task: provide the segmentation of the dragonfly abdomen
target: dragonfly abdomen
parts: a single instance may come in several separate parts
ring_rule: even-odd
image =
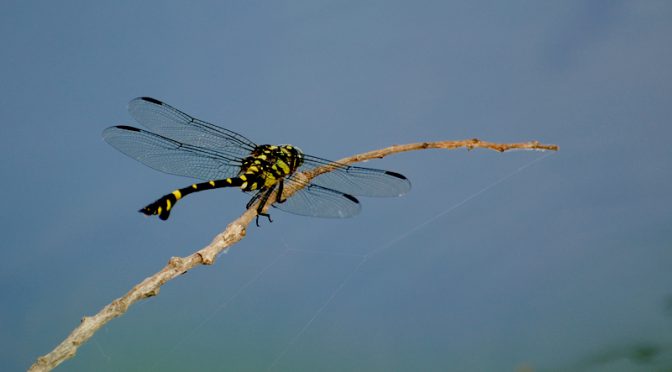
[[[163,196],[138,211],[148,216],[158,215],[160,219],[165,220],[169,218],[171,212],[178,200],[194,192],[227,187],[238,187],[242,190],[247,192],[271,188],[282,178],[294,172],[301,162],[300,150],[288,145],[282,146],[263,145],[256,148],[251,155],[243,160],[241,170],[242,174],[236,177],[207,181],[176,190]]]
[[[192,193],[219,188],[232,187],[238,187],[245,191],[253,191],[258,189],[264,182],[263,177],[259,174],[250,173],[235,177],[198,183],[176,190],[169,194],[165,195],[148,205],[138,211],[148,216],[154,215],[158,215],[161,220],[168,220],[171,211],[179,200]]]

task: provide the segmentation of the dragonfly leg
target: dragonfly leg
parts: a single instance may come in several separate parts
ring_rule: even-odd
[[[270,216],[270,214],[266,213],[263,212],[264,209],[270,197],[276,186],[277,185],[273,185],[266,191],[264,193],[257,207],[257,210],[256,225],[259,226],[259,216],[263,216],[268,218],[269,222],[273,222]]]
[[[284,188],[284,179],[285,178],[279,180],[279,182],[278,191],[276,197],[276,202],[279,203],[283,203],[288,199],[283,199],[282,196]]]
[[[260,227],[259,221],[259,217],[262,216],[267,217],[269,221],[270,222],[272,223],[273,222],[271,218],[270,214],[264,213],[258,213],[256,217],[256,226],[259,227]]]

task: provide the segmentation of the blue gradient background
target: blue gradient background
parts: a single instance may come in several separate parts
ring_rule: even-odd
[[[109,323],[57,370],[88,371],[276,370],[289,371],[397,370],[508,371],[522,370],[655,371],[672,369],[672,236],[671,232],[672,3],[665,1],[448,2],[444,1],[134,2],[3,2],[0,6],[0,84],[2,193],[0,283],[0,358],[3,371],[23,370],[55,346],[80,322],[163,266],[171,256],[186,256],[205,245],[242,211],[248,197],[238,191],[225,190],[189,197],[166,222],[142,217],[136,209],[191,180],[158,173],[123,156],[102,141],[101,130],[114,124],[133,124],[125,106],[135,96],[155,96],[195,116],[240,132],[258,143],[292,143],[313,154],[331,159],[403,142],[473,138],[502,142],[537,140],[561,145],[560,153],[467,151],[425,151],[402,154],[366,164],[402,172],[414,182],[411,193],[399,199],[363,199],[363,213],[349,220],[322,220],[274,212],[275,223],[249,229],[248,236],[210,267],[200,267],[163,287],[159,296],[134,305],[127,314]]]

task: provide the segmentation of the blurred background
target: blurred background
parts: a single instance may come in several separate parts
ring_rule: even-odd
[[[250,228],[247,237],[210,267],[199,267],[163,287],[159,296],[137,304],[125,315],[109,323],[57,370],[70,371],[181,371],[185,370],[364,371],[669,371],[672,367],[672,249],[671,218],[672,3],[665,1],[520,1],[498,2],[444,1],[111,2],[6,2],[0,4],[0,130],[2,186],[0,285],[0,359],[5,371],[23,370],[62,341],[85,315],[91,315],[164,266],[171,256],[185,256],[201,248],[243,211],[248,196],[236,190],[217,190],[188,197],[165,222],[138,214],[137,209],[192,180],[159,173],[120,154],[101,139],[101,130],[115,124],[135,125],[126,110],[127,101],[138,96],[153,96],[197,117],[239,132],[258,143],[295,144],[309,154],[334,159],[399,143],[474,138],[499,142],[541,141],[560,145],[560,153],[420,150],[365,164],[402,173],[414,183],[408,196],[389,199],[362,198],[362,214],[346,221],[309,218],[273,211],[274,223]]]

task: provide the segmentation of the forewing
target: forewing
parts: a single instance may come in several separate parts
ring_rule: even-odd
[[[206,180],[222,179],[236,176],[241,168],[239,159],[217,151],[186,144],[137,128],[126,126],[116,126],[108,128],[103,131],[103,137],[109,144],[130,157],[152,168],[166,173]]]
[[[165,103],[150,97],[141,97],[131,100],[128,107],[129,112],[137,122],[156,133],[182,143],[204,148],[213,149],[241,158],[248,156],[256,146],[252,141],[237,133],[193,117]]]
[[[308,155],[304,155],[304,164],[298,171],[303,171],[315,168],[315,167],[329,164],[337,166],[335,170],[319,175],[311,180],[312,184],[340,191],[347,194],[359,196],[378,197],[391,197],[400,196],[408,192],[411,187],[410,181],[404,176],[398,173],[379,169],[351,166],[340,164],[324,159]]]

